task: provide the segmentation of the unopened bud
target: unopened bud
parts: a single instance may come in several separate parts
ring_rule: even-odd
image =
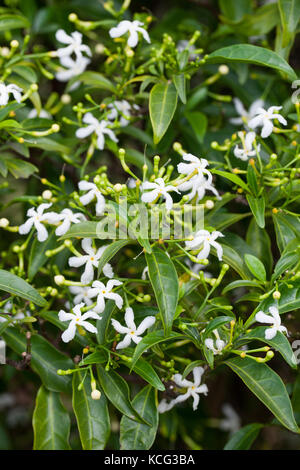
[[[277,300],[280,299],[281,295],[279,291],[274,291],[273,294],[273,298]]]
[[[42,195],[43,199],[50,200],[52,197],[52,192],[50,190],[47,190],[43,191]]]
[[[0,227],[4,228],[8,226],[9,226],[9,220],[5,218],[1,218],[0,221]]]
[[[220,65],[218,69],[219,73],[222,75],[227,75],[229,72],[229,67],[226,65]]]
[[[54,278],[54,282],[58,285],[60,286],[64,285],[65,281],[65,277],[61,275],[56,275]]]
[[[93,400],[99,400],[101,397],[101,392],[98,390],[96,389],[91,392],[91,396]]]

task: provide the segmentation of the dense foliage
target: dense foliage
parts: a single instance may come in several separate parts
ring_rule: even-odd
[[[0,189],[1,195],[0,356],[6,364],[0,365],[0,448],[69,449],[206,449],[291,448],[299,447],[300,398],[298,313],[300,308],[299,204],[300,184],[300,113],[296,56],[300,1],[269,2],[224,0],[179,2],[111,2],[6,0],[0,10]]]

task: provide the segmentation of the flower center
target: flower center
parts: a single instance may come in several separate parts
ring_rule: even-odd
[[[102,294],[105,294],[107,292],[104,290],[102,290]]]
[[[136,333],[133,331],[131,331],[130,334],[133,335]]]
[[[94,261],[95,258],[92,256],[90,258],[91,261]]]

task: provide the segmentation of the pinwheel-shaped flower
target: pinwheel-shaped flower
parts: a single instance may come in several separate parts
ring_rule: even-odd
[[[63,310],[59,310],[59,321],[70,321],[68,328],[63,332],[62,336],[62,340],[66,343],[70,341],[75,337],[76,331],[76,327],[80,326],[92,333],[97,333],[97,328],[89,322],[85,321],[88,319],[92,319],[101,320],[101,317],[95,312],[91,310],[86,312],[82,316],[81,309],[86,305],[83,303],[76,305],[72,310],[73,313],[68,313]]]
[[[15,100],[19,103],[21,102],[21,97],[22,99],[21,91],[22,93],[23,89],[14,84],[5,85],[3,82],[0,82],[0,106],[6,106],[9,100],[9,95],[12,94]]]
[[[193,408],[194,412],[197,408],[200,400],[199,394],[203,393],[205,395],[209,392],[206,384],[200,385],[202,376],[205,370],[201,367],[194,367],[193,372],[194,382],[186,379],[183,379],[181,374],[175,374],[172,379],[178,387],[187,388],[187,390],[185,393],[178,396],[168,404],[166,400],[162,400],[158,407],[158,411],[161,413],[168,411],[172,408],[178,403],[182,402],[186,400],[190,397],[193,397]]]
[[[218,199],[221,199],[218,192],[212,184],[212,177],[210,173],[207,179],[203,175],[199,174],[194,176],[188,180],[180,184],[177,188],[181,191],[191,191],[187,194],[190,200],[193,199],[197,194],[197,201],[202,200],[205,195],[205,191],[209,191],[213,192]]]
[[[249,157],[255,156],[256,155],[256,151],[252,146],[253,143],[256,137],[256,136],[255,132],[248,132],[244,138],[244,132],[239,132],[238,134],[241,139],[243,147],[244,148],[240,148],[237,146],[235,146],[234,153],[235,156],[240,159],[244,161],[247,161]],[[257,151],[261,150],[260,149],[260,144],[258,144],[257,147]]]
[[[119,101],[119,99],[108,105],[107,108],[111,110],[109,114],[107,115],[107,119],[114,121],[120,116],[121,116],[119,120],[120,126],[123,127],[127,126],[130,122],[132,107],[128,101],[124,100]],[[138,106],[134,104],[133,108],[137,110],[139,109],[139,106]]]
[[[89,284],[94,278],[94,268],[98,268],[99,261],[103,253],[107,246],[102,246],[96,251],[92,246],[92,239],[88,238],[84,238],[81,244],[82,248],[86,254],[81,256],[76,256],[69,258],[68,262],[71,267],[79,267],[85,265],[85,269],[81,277],[81,282],[85,284]],[[103,268],[104,275],[110,278],[113,277],[113,271],[111,265],[107,262]]]
[[[56,33],[56,37],[57,41],[67,45],[66,47],[58,49],[55,53],[55,57],[56,56],[61,58],[65,56],[70,56],[74,53],[77,59],[82,57],[82,52],[85,52],[88,56],[92,55],[90,48],[86,45],[82,43],[82,34],[76,31],[72,32],[69,36],[64,30],[60,29]]]
[[[262,311],[260,311],[256,314],[255,319],[257,322],[270,324],[271,326],[265,330],[265,339],[269,340],[273,339],[276,335],[278,331],[283,333],[283,332],[287,333],[287,328],[282,325],[281,324],[281,318],[278,309],[274,306],[269,307],[269,309],[270,315],[266,314]]]
[[[144,39],[149,43],[151,42],[148,32],[142,27],[145,24],[137,20],[133,21],[123,20],[117,26],[110,29],[109,33],[111,38],[115,38],[120,37],[127,33],[129,33],[127,44],[130,47],[135,48],[138,43],[139,38],[138,33],[141,33]]]
[[[186,163],[182,162],[177,165],[178,172],[182,174],[189,175],[193,174],[192,173],[201,175],[205,174],[211,177],[211,173],[206,168],[208,165],[208,161],[205,159],[200,159],[197,157],[189,153],[186,153],[182,155],[183,160],[190,162],[191,163]]]
[[[119,309],[121,309],[123,305],[123,299],[119,294],[112,292],[113,288],[122,284],[122,282],[117,280],[109,280],[105,287],[105,284],[99,281],[94,281],[91,288],[89,289],[88,293],[91,298],[97,297],[97,304],[94,310],[98,313],[103,312],[105,307],[105,299],[110,299],[114,301]]]
[[[122,334],[126,334],[123,340],[117,344],[116,349],[120,349],[127,348],[130,344],[132,340],[137,345],[142,339],[141,335],[150,327],[155,323],[155,317],[151,316],[145,317],[137,328],[134,321],[134,313],[131,307],[127,307],[125,311],[125,315],[124,319],[127,326],[123,326],[116,320],[112,318],[112,324],[116,331]]]
[[[142,201],[147,203],[156,201],[161,195],[166,201],[166,206],[167,210],[171,210],[173,206],[173,202],[172,198],[169,193],[170,191],[174,191],[180,194],[180,193],[176,187],[171,185],[166,185],[163,178],[158,178],[151,182],[146,181],[142,185],[142,190],[151,190],[151,191],[143,193],[141,197]]]
[[[256,112],[256,116],[252,118],[249,122],[249,127],[254,129],[261,126],[262,127],[261,134],[261,138],[267,138],[272,132],[274,126],[272,120],[277,119],[282,125],[287,125],[287,122],[284,117],[277,112],[283,107],[281,106],[270,106],[267,111],[263,108],[258,108]]]
[[[83,73],[90,62],[90,60],[83,56],[79,57],[75,62],[71,57],[67,56],[63,56],[65,57],[61,57],[60,62],[64,69],[59,69],[55,76],[57,80],[63,82],[68,81],[72,78]],[[70,92],[75,89],[79,83],[77,80],[70,88]]]
[[[202,247],[201,251],[198,253],[197,258],[200,259],[206,259],[209,255],[211,247],[212,245],[216,249],[218,258],[221,262],[223,254],[222,246],[215,240],[219,237],[225,237],[222,233],[218,231],[214,231],[211,233],[206,230],[200,230],[194,235],[194,239],[190,241],[186,241],[186,248],[190,250],[196,250]]]
[[[229,122],[236,125],[244,125],[247,129],[247,125],[252,118],[257,114],[258,109],[264,106],[264,101],[260,99],[255,100],[251,105],[248,112],[246,110],[243,104],[238,98],[234,98],[233,101],[235,108],[237,112],[240,117],[234,118],[229,119]]]
[[[73,303],[76,305],[82,302],[86,305],[88,306],[92,304],[93,302],[90,297],[88,292],[90,288],[89,286],[83,286],[85,287],[77,286],[70,286],[69,288],[70,292],[75,295],[74,296]]]
[[[55,230],[56,235],[60,236],[64,234],[69,230],[72,223],[76,224],[86,220],[86,217],[81,213],[74,213],[69,209],[67,208],[62,210],[62,211],[59,215],[58,213],[57,219],[62,223],[57,227],[56,232]]]
[[[89,112],[83,116],[83,122],[89,126],[81,128],[76,130],[76,136],[81,139],[86,137],[95,132],[97,136],[97,149],[103,150],[105,142],[105,135],[115,142],[119,142],[113,131],[107,127],[111,124],[106,120],[99,121]]]
[[[84,191],[88,191],[87,193],[80,197],[80,202],[85,206],[89,204],[95,197],[96,199],[96,215],[99,216],[103,214],[105,207],[105,199],[104,197],[96,185],[96,184],[83,180],[81,181],[80,181],[78,185],[79,189]]]
[[[58,214],[54,212],[43,213],[45,210],[52,206],[52,203],[43,203],[36,208],[32,207],[27,212],[27,216],[28,218],[26,222],[19,227],[19,233],[23,235],[29,233],[33,225],[37,231],[37,238],[39,242],[45,241],[48,237],[48,232],[42,222],[50,223],[48,224],[53,224],[57,223],[58,219]]]

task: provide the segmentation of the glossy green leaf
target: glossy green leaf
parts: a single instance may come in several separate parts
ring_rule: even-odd
[[[71,359],[59,351],[50,343],[40,335],[33,335],[31,339],[31,361],[30,365],[34,371],[38,374],[45,387],[51,391],[62,392],[69,392],[71,384],[70,376],[61,376],[57,374],[57,370],[61,369],[65,370],[74,368],[74,364]],[[22,354],[26,349],[26,339],[24,334],[22,334],[14,328],[7,328],[3,335],[3,337],[9,347],[19,354]]]
[[[84,380],[84,371],[79,371],[73,374],[73,394],[72,403],[77,422],[81,442],[83,450],[102,450],[104,449],[110,434],[110,422],[107,405],[107,401],[103,392],[99,400],[92,399],[91,394],[92,390],[91,389],[89,377]],[[79,383],[83,383],[82,388],[78,390]]]
[[[15,29],[28,28],[30,27],[30,24],[27,18],[23,16],[15,14],[2,14],[0,17],[0,31],[7,31]]]
[[[173,331],[170,335],[166,337],[163,330],[159,330],[150,333],[145,336],[138,344],[135,349],[132,359],[131,368],[133,368],[140,357],[145,351],[158,344],[162,342],[180,340],[186,337],[182,335]]]
[[[97,366],[98,375],[100,384],[106,396],[117,409],[122,413],[131,419],[145,424],[145,421],[134,408],[130,400],[130,396],[129,388],[126,381],[121,377],[118,373],[111,369],[107,372],[102,366]]]
[[[75,77],[70,81],[69,86],[70,86],[75,82],[79,80],[84,84],[97,88],[102,89],[115,93],[116,89],[112,82],[100,73],[91,71],[87,71],[80,74],[81,75]]]
[[[218,175],[224,178],[229,180],[235,184],[242,188],[247,192],[249,191],[249,189],[246,183],[238,176],[232,173],[231,173],[224,171],[212,169],[210,171],[214,174]]]
[[[151,364],[142,358],[139,358],[136,362],[133,368],[133,371],[139,375],[141,377],[147,382],[155,388],[161,391],[165,391],[165,387],[157,374]],[[124,363],[129,367],[131,367],[130,363]]]
[[[149,277],[153,288],[164,326],[165,334],[169,335],[171,330],[177,306],[179,293],[179,284],[176,270],[169,256],[163,251],[161,249],[155,248],[151,254],[146,253],[146,261],[147,261]]]
[[[39,270],[49,259],[45,254],[46,251],[53,249],[56,245],[56,237],[53,231],[48,237],[46,241],[42,243],[37,240],[37,238],[32,242],[29,258],[28,273],[28,277],[30,281],[31,281]]]
[[[247,253],[244,257],[248,268],[251,272],[258,280],[262,281],[266,281],[266,271],[264,266],[262,262],[256,257],[252,255],[248,254]]]
[[[253,197],[253,196],[249,194],[246,196],[251,210],[255,218],[257,223],[260,228],[264,228],[265,226],[265,201],[263,197],[259,198]]]
[[[166,132],[170,124],[176,109],[177,105],[177,92],[175,87],[172,82],[164,82],[162,83],[158,83],[151,89],[149,101],[149,107],[150,117],[153,129],[154,139],[154,144],[158,144]]]
[[[246,385],[264,404],[285,427],[293,432],[297,433],[299,432],[297,424],[294,417],[290,400],[284,384],[279,376],[268,366],[264,363],[258,363],[246,357],[242,359],[238,357],[230,359],[224,362],[241,378]]]
[[[128,245],[131,241],[131,240],[126,239],[128,240],[118,240],[111,243],[107,246],[102,255],[99,261],[98,268],[98,277],[99,277],[105,264],[109,262],[124,246]]]
[[[208,63],[240,62],[251,63],[272,68],[284,73],[291,82],[297,79],[297,75],[294,71],[284,59],[274,52],[268,49],[250,44],[235,44],[237,45],[228,46],[217,50],[210,54],[207,59]]]
[[[249,225],[246,236],[246,240],[247,244],[251,247],[253,251],[255,256],[261,260],[265,266],[268,277],[269,277],[272,271],[273,263],[273,257],[271,249],[271,241],[269,236],[267,230],[263,229],[258,226],[254,217],[253,217]]]
[[[178,95],[183,103],[185,104],[186,102],[186,82],[185,75],[183,74],[173,75],[172,79],[177,91]]]
[[[208,121],[206,116],[204,113],[197,111],[192,111],[188,112],[184,112],[186,113],[184,114],[193,130],[196,136],[197,140],[201,143],[203,143],[203,140],[206,132],[207,126]]]
[[[298,0],[278,0],[278,6],[282,25],[283,33],[282,47],[286,47],[288,45],[289,41],[293,39],[294,33],[296,29],[300,19],[300,4]]]
[[[158,425],[158,413],[155,398],[155,391],[149,384],[139,392],[135,397],[132,402],[133,405],[139,414],[148,422],[150,426],[134,421],[125,416],[122,417],[120,425],[120,438],[121,450],[146,450],[150,449],[155,439]]]
[[[224,294],[227,292],[236,288],[245,287],[255,287],[259,288],[260,286],[260,285],[257,281],[253,280],[238,280],[232,282],[226,286],[225,287],[222,292]]]
[[[59,393],[47,390],[43,385],[39,390],[37,396],[35,409],[33,415],[34,442],[33,447],[34,450],[69,450],[70,446],[68,441],[70,432],[70,418],[67,412],[63,406],[60,399]]]
[[[249,450],[254,442],[257,438],[261,429],[263,428],[263,425],[258,423],[252,423],[243,427],[233,434],[233,435],[225,445],[224,450]]]
[[[37,290],[32,287],[25,281],[21,278],[7,271],[0,269],[0,290],[4,291],[28,300],[34,303],[39,306],[45,306],[47,303],[45,299],[41,297]]]

